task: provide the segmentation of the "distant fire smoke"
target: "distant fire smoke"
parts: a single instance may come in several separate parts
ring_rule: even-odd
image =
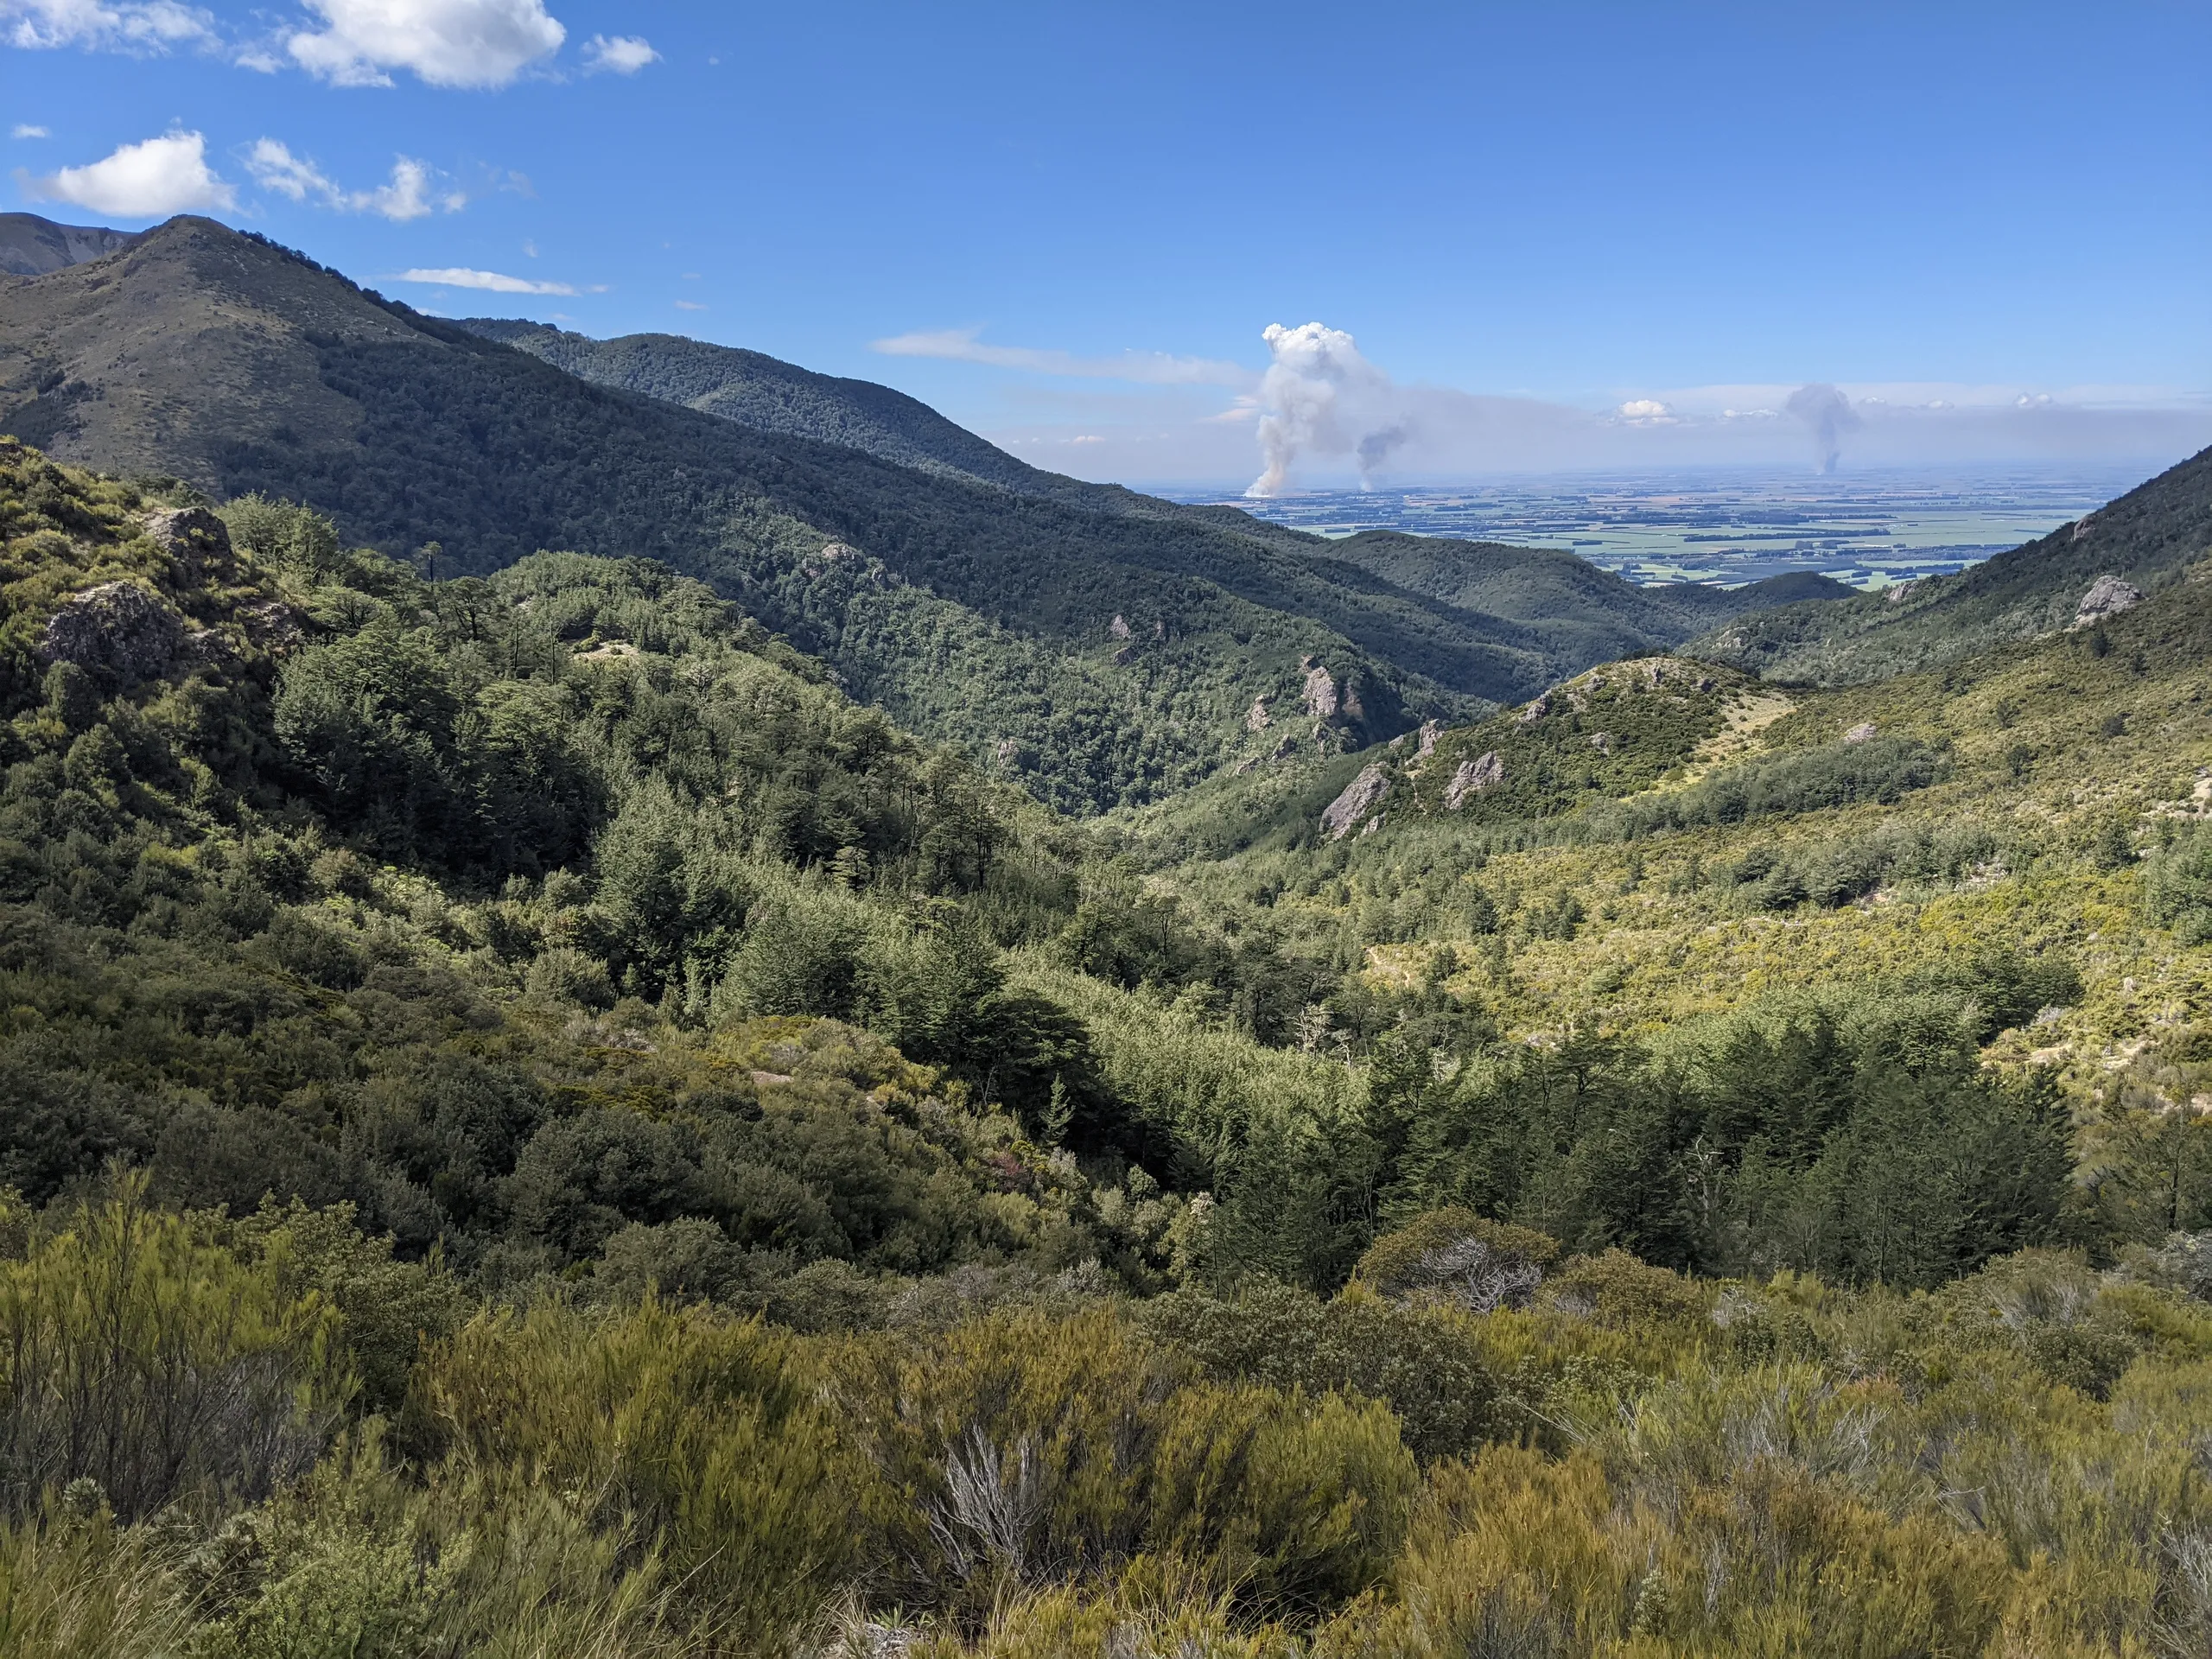
[[[1833,474],[1840,458],[1840,435],[1858,429],[1862,423],[1846,395],[1832,384],[1815,383],[1803,385],[1792,393],[1784,405],[1787,412],[1805,424],[1814,438],[1818,473],[1823,475]]]
[[[1262,414],[1257,429],[1265,468],[1246,493],[1253,497],[1274,497],[1288,486],[1294,465],[1305,455],[1351,456],[1358,467],[1363,487],[1414,432],[1401,395],[1386,373],[1363,358],[1350,334],[1311,321],[1294,329],[1274,323],[1262,332],[1274,359],[1263,377],[1257,395]]]

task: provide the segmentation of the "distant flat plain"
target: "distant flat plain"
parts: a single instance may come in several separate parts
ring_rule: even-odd
[[[1377,529],[1566,550],[1639,583],[1692,581],[1731,586],[1796,571],[1818,571],[1866,589],[1959,569],[2041,536],[2108,501],[2141,480],[2139,467],[2055,469],[1847,469],[1826,477],[1785,470],[1549,475],[1457,486],[1308,491],[1269,499],[1246,499],[1239,490],[1160,490],[1179,502],[1231,504],[1258,517],[1333,537]]]

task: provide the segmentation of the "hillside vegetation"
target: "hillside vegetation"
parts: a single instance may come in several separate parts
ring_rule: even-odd
[[[0,424],[28,443],[128,476],[175,475],[224,499],[256,493],[313,505],[355,542],[441,575],[488,574],[543,550],[652,558],[700,579],[829,666],[852,694],[1065,810],[1151,800],[1282,745],[1286,729],[1255,730],[1253,704],[1299,708],[1319,665],[1330,688],[1294,743],[1334,752],[1533,692],[1599,657],[1676,642],[1690,625],[1650,611],[1630,585],[1554,556],[1524,554],[1510,607],[1493,613],[1477,588],[1440,599],[1328,556],[1329,544],[1224,510],[1194,509],[1032,473],[880,388],[752,365],[779,411],[766,429],[601,385],[367,292],[299,256],[204,219],[178,218],[115,254],[29,280],[0,279]],[[641,385],[693,398],[695,348],[656,341],[634,348]],[[1602,628],[1583,626],[1593,603],[1609,613]]]
[[[1689,648],[1695,653],[1783,679],[1822,683],[1864,683],[1927,669],[2088,620],[2082,608],[2100,607],[2099,582],[2123,582],[2131,591],[2154,592],[2172,582],[2212,544],[2212,450],[2207,450],[2052,534],[1951,575],[1925,579],[1839,604],[1792,605],[1732,624],[1702,637]]]
[[[0,1631],[25,1655],[1391,1654],[2186,1655],[2212,1639],[2203,1439],[2212,1363],[2212,750],[2202,559],[2132,609],[1921,674],[1827,692],[1663,655],[1605,665],[1495,715],[1342,755],[1291,751],[1145,807],[1075,821],[861,703],[743,606],[664,562],[547,551],[469,575],[387,558],[296,505],[102,478],[0,444]]]

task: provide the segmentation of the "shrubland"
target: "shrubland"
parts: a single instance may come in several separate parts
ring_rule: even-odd
[[[1493,719],[1348,757],[1286,754],[1138,810],[1071,822],[900,729],[715,592],[653,563],[548,553],[458,580],[353,549],[306,508],[103,478],[0,454],[0,1647],[29,1654],[2187,1654],[2212,1633],[2212,1508],[2196,1447],[2212,1423],[2212,1019],[2202,567],[2129,613],[1903,678],[1821,692],[1671,658],[1609,666]],[[1389,786],[1335,836],[1320,812],[1370,768]]]

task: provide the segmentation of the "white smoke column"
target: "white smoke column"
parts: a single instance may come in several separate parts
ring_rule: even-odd
[[[1262,332],[1274,359],[1263,377],[1256,396],[1262,412],[1257,430],[1266,467],[1246,493],[1257,499],[1279,494],[1287,487],[1293,465],[1303,454],[1356,456],[1364,488],[1374,471],[1412,434],[1389,378],[1361,355],[1351,335],[1315,321],[1294,328],[1274,323]]]
[[[1800,387],[1786,400],[1785,411],[1805,423],[1814,435],[1819,474],[1825,475],[1834,473],[1840,455],[1840,434],[1859,429],[1862,422],[1846,396],[1834,385],[1815,382]]]

